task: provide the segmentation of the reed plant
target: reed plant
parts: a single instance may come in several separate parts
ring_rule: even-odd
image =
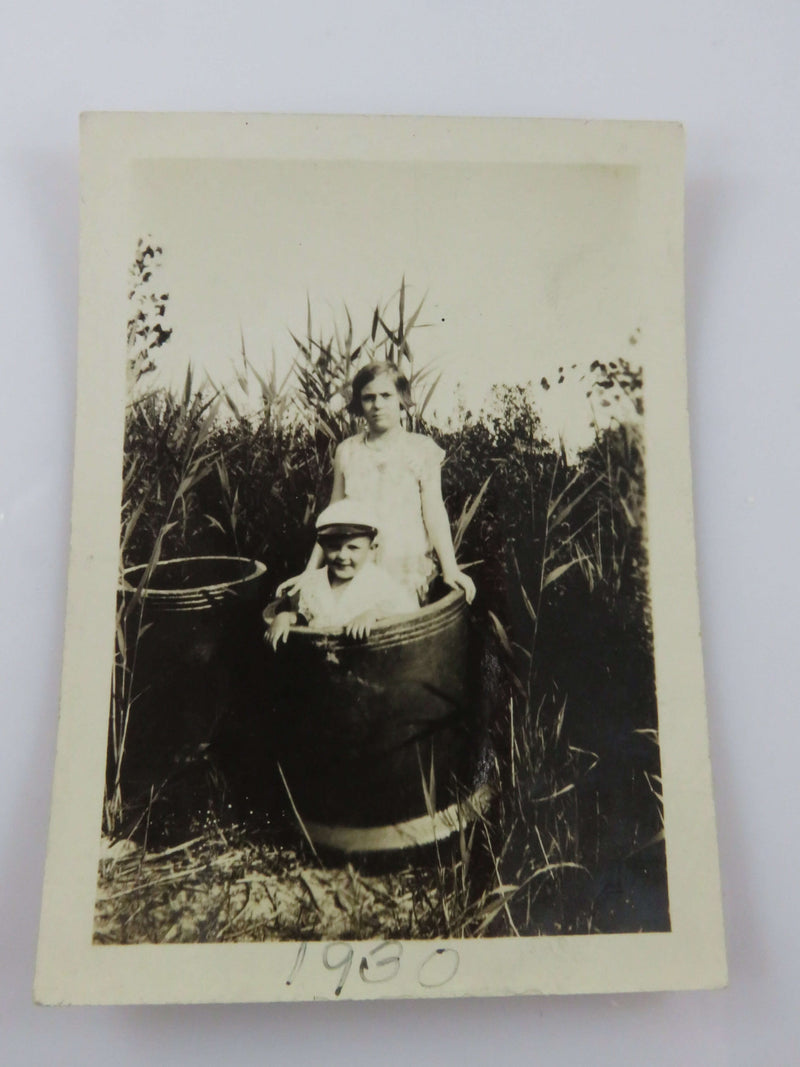
[[[213,471],[214,457],[209,442],[215,423],[217,399],[194,391],[192,368],[188,368],[182,395],[178,398],[167,392],[148,392],[132,402],[127,411],[122,490],[119,597],[116,612],[115,660],[112,674],[109,723],[108,763],[104,807],[104,827],[112,834],[124,822],[125,804],[121,784],[129,728],[134,714],[137,659],[141,640],[150,624],[146,612],[146,592],[168,543],[181,544],[187,540],[195,510],[197,488]],[[128,568],[141,551],[148,553],[135,586],[128,580]]]
[[[425,300],[408,309],[405,278],[390,300],[374,307],[367,335],[357,338],[349,308],[328,332],[316,327],[308,301],[304,329],[290,334],[295,356],[289,376],[278,378],[275,361],[260,368],[242,345],[233,382],[196,388],[189,374],[180,398],[164,392],[147,394],[128,409],[121,550],[123,565],[146,564],[141,582],[120,601],[112,711],[106,826],[120,825],[119,771],[132,704],[137,636],[147,624],[143,588],[164,555],[238,554],[266,560],[273,586],[303,567],[313,540],[313,517],[328,497],[335,446],[359,425],[347,409],[354,373],[367,361],[383,357],[403,368],[412,383],[411,428],[432,434],[447,452],[442,484],[460,559],[471,565],[480,593],[473,612],[481,640],[483,677],[491,680],[491,706],[484,715],[481,778],[494,797],[492,804],[462,822],[450,849],[442,849],[435,864],[406,872],[401,889],[408,908],[391,917],[379,904],[380,882],[368,890],[385,936],[485,936],[665,928],[668,918],[647,567],[641,373],[624,360],[596,361],[587,372],[587,401],[619,417],[596,419],[594,441],[573,459],[544,436],[533,386],[497,386],[482,412],[461,411],[444,428],[425,421],[439,378],[433,366],[419,366],[413,348]],[[325,870],[300,841],[292,850],[276,842],[239,848],[267,850],[274,871],[283,847],[290,869]],[[346,890],[329,871],[324,875],[344,899],[361,901],[341,929],[374,931],[362,891]],[[333,937],[323,911],[297,919],[304,936]],[[205,937],[226,939],[237,927],[228,908],[221,929],[205,928]],[[251,936],[277,936],[265,921]],[[433,805],[436,782],[425,781]]]

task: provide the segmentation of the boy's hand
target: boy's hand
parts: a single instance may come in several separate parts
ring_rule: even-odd
[[[287,641],[290,630],[297,623],[297,614],[292,612],[280,612],[275,616],[271,622],[268,630],[265,635],[265,641],[271,646],[274,651],[277,651],[279,644]]]
[[[377,616],[374,611],[366,611],[357,616],[346,625],[345,632],[348,636],[357,639],[366,639],[369,635],[377,620]]]

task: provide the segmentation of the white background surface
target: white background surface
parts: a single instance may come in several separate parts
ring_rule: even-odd
[[[16,5],[6,13],[0,50],[1,141],[0,188],[2,368],[0,402],[0,1057],[2,1064],[279,1063],[532,1063],[781,1065],[800,1062],[800,942],[796,906],[798,610],[796,413],[799,381],[800,114],[800,6],[790,0],[562,3],[324,3],[88,2]],[[687,333],[699,562],[709,707],[731,981],[726,992],[488,1001],[277,1006],[62,1009],[33,1008],[31,990],[55,738],[65,589],[76,342],[78,207],[77,114],[90,109],[241,110],[679,119],[687,125]]]

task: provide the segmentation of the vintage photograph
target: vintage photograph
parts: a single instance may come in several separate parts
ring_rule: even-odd
[[[455,977],[461,944],[518,940],[583,944],[673,931],[673,841],[663,761],[663,664],[657,664],[660,596],[653,563],[652,451],[667,456],[672,443],[659,436],[682,400],[663,391],[662,359],[682,368],[682,351],[666,352],[652,295],[659,285],[641,168],[624,159],[452,152],[434,158],[407,150],[376,152],[353,119],[351,153],[132,153],[119,194],[120,227],[103,269],[113,300],[105,310],[108,373],[124,384],[109,423],[118,435],[117,478],[103,498],[115,520],[116,582],[104,588],[105,704],[91,719],[105,767],[97,777],[91,951],[99,954],[141,946],[293,943],[280,976],[285,996],[315,942],[340,995],[362,944],[429,943],[416,977],[424,993]],[[400,957],[362,957],[361,980]]]
[[[565,258],[606,254],[635,233],[634,181],[575,168],[571,174],[508,173],[504,168],[336,165],[198,164],[149,166],[133,179],[143,227],[128,270],[127,373],[118,596],[101,861],[94,936],[97,943],[521,936],[668,930],[669,913],[648,576],[644,393],[634,289],[616,335],[599,325],[595,350],[572,349],[566,335],[557,356],[537,343],[541,317],[587,298],[555,270]],[[511,242],[529,248],[528,276],[508,277],[500,264]],[[554,198],[579,217],[542,233]],[[523,351],[497,352],[512,315]],[[499,217],[492,208],[514,197],[516,211]],[[471,276],[458,269],[470,248],[476,258]]]

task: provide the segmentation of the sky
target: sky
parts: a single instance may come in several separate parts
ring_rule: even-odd
[[[304,335],[308,297],[314,324],[326,337],[345,326],[345,304],[353,319],[356,340],[367,336],[375,304],[395,304],[402,277],[406,283],[406,314],[424,298],[421,325],[410,338],[418,366],[433,362],[443,374],[429,413],[444,421],[459,400],[477,412],[496,383],[534,382],[548,431],[575,446],[588,438],[590,414],[580,376],[593,360],[635,359],[629,338],[644,339],[638,310],[643,267],[637,235],[639,205],[636,169],[627,167],[452,163],[400,163],[193,159],[149,161],[133,167],[131,261],[138,236],[149,236],[164,249],[157,286],[170,294],[166,319],[174,334],[159,352],[159,382],[182,383],[190,361],[197,379],[207,372],[215,382],[232,382],[243,334],[249,361],[263,374],[274,358],[281,373],[290,367],[295,348],[289,332]],[[543,376],[555,383],[560,365],[568,368],[564,385],[545,391],[537,386]]]

